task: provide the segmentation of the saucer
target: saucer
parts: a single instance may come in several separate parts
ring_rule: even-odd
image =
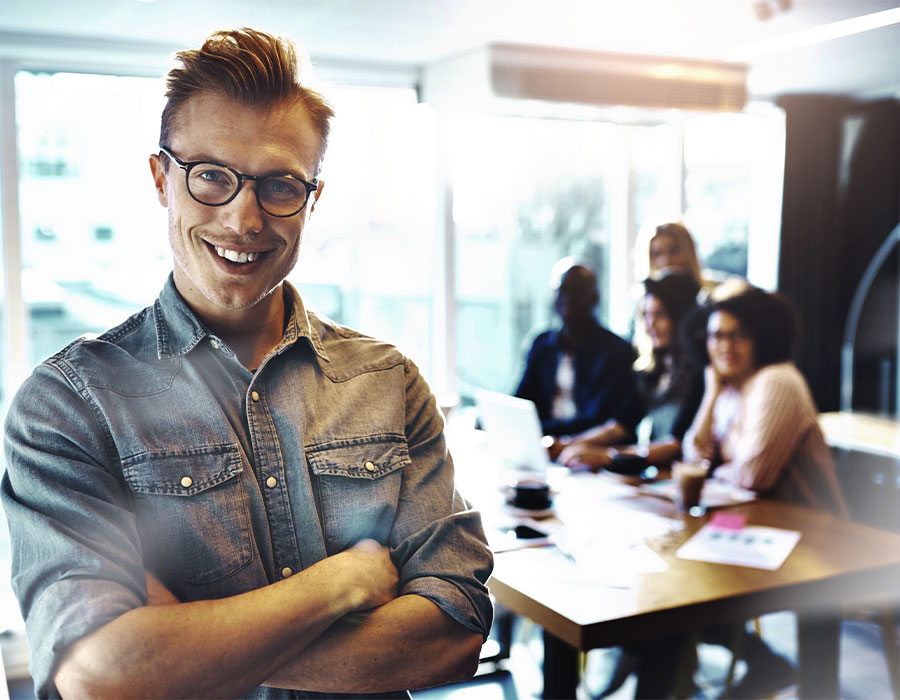
[[[504,508],[509,514],[520,517],[527,517],[535,519],[541,519],[553,516],[555,512],[552,507],[548,507],[541,509],[526,509],[517,507],[511,504],[507,503]]]

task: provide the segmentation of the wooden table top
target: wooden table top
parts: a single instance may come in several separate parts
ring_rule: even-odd
[[[775,571],[679,559],[675,551],[710,518],[681,515],[670,502],[642,494],[607,477],[584,474],[561,477],[556,481],[558,513],[566,526],[594,533],[601,543],[607,531],[610,538],[632,537],[643,517],[654,531],[654,516],[659,516],[659,523],[682,521],[685,527],[678,531],[652,535],[645,541],[669,567],[662,573],[639,573],[631,586],[601,584],[552,546],[497,554],[490,588],[499,603],[518,614],[526,616],[560,639],[583,650],[693,629],[711,624],[743,620],[769,612],[788,609],[809,611],[838,609],[841,604],[886,591],[900,601],[900,535],[849,522],[821,512],[772,501],[758,501],[728,508],[729,512],[744,514],[747,525],[761,525],[799,531],[802,538],[783,565]],[[625,523],[626,530],[619,529],[616,523]]]
[[[820,413],[819,423],[828,444],[834,447],[857,450],[894,458],[900,459],[900,421],[886,417],[860,413],[841,412]]]

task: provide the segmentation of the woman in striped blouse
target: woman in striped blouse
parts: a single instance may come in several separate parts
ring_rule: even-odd
[[[710,361],[705,370],[705,389],[700,408],[683,441],[684,460],[708,459],[715,466],[715,477],[726,479],[763,496],[847,515],[833,462],[817,421],[817,411],[805,380],[791,359],[798,332],[797,314],[787,298],[752,287],[718,301],[709,306],[706,345]],[[744,631],[740,654],[747,664],[747,672],[731,692],[730,697],[765,697],[792,682],[794,672],[789,662],[772,651],[758,635]],[[638,666],[639,686],[645,675],[649,692],[669,689],[674,673],[672,643],[646,644]],[[705,643],[729,646],[735,630],[730,624],[703,629],[702,638]],[[668,659],[669,667],[661,667],[656,658]]]
[[[817,421],[817,411],[805,380],[790,359],[798,333],[796,312],[786,297],[751,288],[711,305],[707,326],[707,346],[710,362],[705,371],[704,396],[697,414],[684,439],[685,460],[709,459],[715,468],[715,475],[771,498],[823,509],[842,515],[846,513],[833,462]]]

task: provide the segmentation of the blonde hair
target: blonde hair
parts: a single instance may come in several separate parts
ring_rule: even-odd
[[[652,243],[658,236],[671,236],[684,252],[688,262],[688,269],[682,271],[694,277],[698,284],[702,285],[704,280],[693,237],[683,224],[676,222],[670,222],[661,224],[642,227],[635,241],[634,254],[634,280],[641,280],[659,275],[661,271],[652,268],[650,249]]]
[[[307,60],[301,65],[296,46],[289,40],[248,28],[214,32],[199,49],[181,51],[176,54],[176,59],[181,65],[170,70],[166,77],[166,103],[161,120],[160,145],[168,147],[180,107],[190,98],[202,92],[216,92],[246,105],[265,109],[293,101],[305,108],[321,140],[317,171],[325,152],[334,111],[322,95],[303,83]]]

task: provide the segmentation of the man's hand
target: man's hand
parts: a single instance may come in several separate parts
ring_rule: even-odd
[[[373,540],[368,539],[360,542],[342,553],[335,555],[335,562],[341,564],[340,575],[350,577],[348,590],[352,591],[350,604],[353,610],[367,610],[386,604],[397,597],[399,579],[397,570],[390,557],[390,550]]]
[[[62,657],[54,679],[62,697],[225,697],[245,695],[281,668],[302,658],[306,648],[349,613],[373,609],[397,601],[398,575],[387,548],[368,539],[339,554],[327,558],[290,577],[264,587],[230,597],[181,603],[152,573],[147,572],[148,604],[127,612],[73,643]],[[341,675],[331,680],[339,690],[345,681]],[[227,640],[242,638],[243,645],[228,645]],[[346,633],[349,640],[358,632],[355,627]]]
[[[585,441],[571,444],[562,450],[557,461],[561,464],[570,467],[588,467],[595,472],[610,465],[612,454],[616,451],[606,445],[596,445]]]
[[[176,604],[182,602],[171,593],[161,581],[154,576],[151,572],[147,571],[146,574],[148,594],[147,606]]]
[[[541,444],[547,449],[549,458],[552,461],[557,461],[561,453],[571,442],[572,438],[568,436],[563,436],[557,437],[546,435],[541,438]]]

